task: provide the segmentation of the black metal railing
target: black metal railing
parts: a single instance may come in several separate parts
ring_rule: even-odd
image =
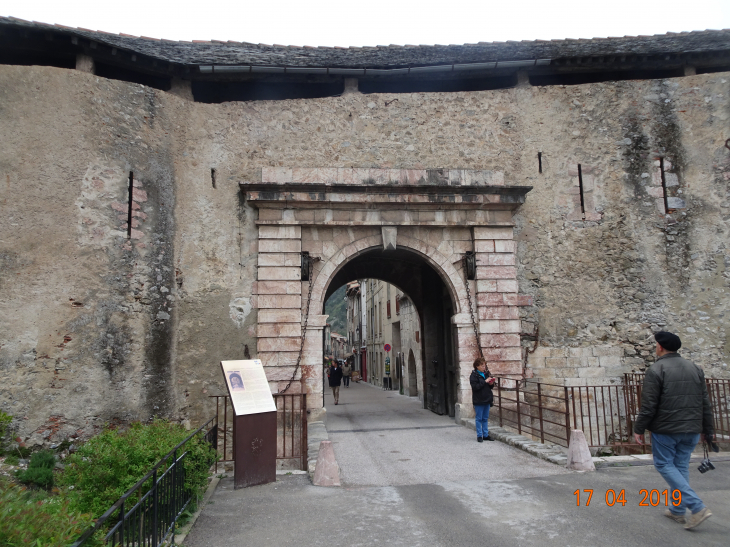
[[[300,470],[306,470],[308,457],[307,422],[307,407],[306,394],[278,394],[273,394],[277,410],[277,463],[285,468],[291,465],[296,464]],[[233,426],[234,412],[228,395],[210,395],[216,399],[216,415],[218,426],[218,447],[219,458],[216,464],[216,474],[218,471],[218,463],[233,462]]]
[[[188,455],[185,445],[195,436],[204,431],[204,437],[213,447],[217,447],[218,424],[215,416],[176,446],[155,465],[153,469],[124,494],[119,500],[96,521],[95,525],[84,533],[71,547],[80,547],[99,531],[112,524],[102,539],[106,545],[127,547],[157,547],[163,544],[174,530],[176,522],[192,500],[195,493],[185,486],[185,461]]]
[[[643,444],[636,443],[633,434],[633,425],[641,408],[641,392],[644,374],[631,373],[625,375],[621,384],[585,386],[566,386],[544,383],[529,379],[518,381],[506,378],[497,378],[495,385],[495,403],[498,420],[501,426],[506,424],[543,442],[549,441],[567,448],[572,428],[583,430],[590,447],[596,448],[605,447],[610,448],[616,453],[646,453],[650,446],[650,435],[645,435]],[[730,443],[730,380],[707,378],[706,382],[712,408],[717,442]]]

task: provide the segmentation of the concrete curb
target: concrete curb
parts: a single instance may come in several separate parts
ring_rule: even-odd
[[[308,422],[308,429],[307,433],[308,437],[308,453],[307,470],[310,480],[313,480],[321,441],[327,441],[329,438],[324,422],[320,421]]]
[[[181,529],[180,533],[174,535],[172,545],[182,545],[187,536],[205,507],[220,481],[220,476],[214,476],[208,486],[196,511],[192,516],[189,522]]]
[[[567,448],[550,443],[544,444],[514,432],[507,428],[497,426],[489,423],[489,434],[499,441],[514,446],[539,458],[561,466],[567,466]],[[596,468],[620,467],[653,465],[653,458],[651,454],[640,454],[636,455],[601,457],[592,457]],[[475,419],[462,419],[462,425],[476,431]],[[701,461],[694,455],[692,462]],[[710,458],[721,462],[721,458],[714,458]]]

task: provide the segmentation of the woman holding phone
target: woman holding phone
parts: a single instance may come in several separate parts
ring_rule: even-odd
[[[493,401],[493,396],[492,389],[495,379],[490,375],[484,358],[480,357],[475,360],[473,365],[474,369],[470,377],[470,382],[472,389],[472,401],[476,415],[477,442],[483,442],[483,440],[494,441],[494,438],[490,437],[488,431],[488,423],[489,411]]]

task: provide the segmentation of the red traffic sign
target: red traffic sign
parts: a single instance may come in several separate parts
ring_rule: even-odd
[[[392,349],[390,344],[385,344],[384,347],[384,351],[386,352],[390,352],[391,350]]]

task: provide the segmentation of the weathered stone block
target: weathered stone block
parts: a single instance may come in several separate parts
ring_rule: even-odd
[[[301,323],[301,310],[299,309],[284,310],[270,309],[264,309],[258,311],[258,322],[263,323],[275,323],[279,322],[284,323]]]
[[[556,357],[546,357],[545,360],[545,368],[564,368],[566,365],[566,358]]]
[[[622,358],[617,356],[600,356],[598,358],[600,367],[605,367],[622,366]]]
[[[336,486],[340,486],[340,474],[339,467],[336,460],[334,450],[330,441],[321,441],[313,479],[313,485],[327,487]]]
[[[480,253],[493,253],[495,250],[494,240],[475,240],[474,244],[475,252]]]
[[[497,281],[497,291],[503,293],[518,293],[518,284],[517,280],[507,280],[501,279]]]
[[[586,368],[580,368],[576,369],[580,378],[601,378],[606,376],[605,370],[599,367],[590,367]]]
[[[301,336],[301,325],[297,323],[258,323],[256,329],[256,333],[257,337],[262,338],[268,337],[272,338],[280,336],[289,337],[297,337]]]
[[[529,306],[533,305],[533,297],[530,295],[504,294],[504,299],[505,305],[512,306]]]
[[[294,381],[300,381],[302,374],[301,367],[298,371],[295,366],[287,365],[289,366],[269,366],[264,369],[268,382],[277,381],[289,381],[294,375]],[[291,388],[287,392],[287,393],[291,392]]]
[[[515,265],[515,255],[511,253],[496,252],[488,255],[488,264],[496,266],[511,266]]]
[[[262,182],[283,183],[292,182],[292,168],[274,167],[262,167]]]
[[[259,208],[259,221],[280,221],[282,218],[282,211],[279,209],[275,209]]]
[[[498,285],[499,281],[495,280],[476,280],[476,288],[478,293],[494,292],[498,290]],[[504,290],[500,292],[505,292]]]
[[[509,240],[513,239],[513,227],[474,227],[474,236],[475,240]]]
[[[498,240],[494,240],[495,250],[496,253],[514,253],[516,250],[516,245],[514,241]]]
[[[301,282],[295,281],[258,281],[256,284],[256,288],[255,292],[260,295],[267,294],[301,294]]]
[[[501,331],[499,332],[506,333],[517,333],[521,332],[521,320],[500,320],[499,322]]]
[[[479,333],[493,334],[492,333],[498,334],[503,332],[501,329],[499,320],[487,320],[483,321],[479,321]]]
[[[301,253],[301,239],[261,239],[259,242],[259,252],[264,253]]]
[[[301,340],[299,337],[295,338],[289,338],[280,337],[276,338],[259,338],[257,341],[257,347],[259,352],[285,352],[289,351],[294,352],[298,352],[301,346]]]
[[[264,266],[277,267],[284,266],[293,267],[297,267],[301,265],[301,255],[297,253],[259,253],[257,257],[257,265],[260,267]]]
[[[519,334],[482,334],[480,337],[480,343],[483,348],[506,347],[520,346],[520,338]]]
[[[519,310],[515,307],[495,307],[497,306],[486,307],[478,306],[478,316],[480,320],[499,319],[519,319]]]
[[[519,361],[521,364],[522,356],[522,347],[508,347],[506,348],[483,348],[483,353],[488,362],[497,361]]]
[[[489,369],[492,374],[496,376],[511,375],[521,375],[523,368],[521,360],[515,360],[513,361],[493,361],[488,363]]]
[[[301,295],[257,295],[257,307],[260,309],[273,308],[277,309],[286,308],[297,308],[301,306]]]
[[[301,226],[259,226],[259,239],[301,239]]]
[[[595,467],[589,447],[583,431],[574,429],[571,433],[566,467],[573,470],[582,471],[595,471]]]
[[[594,356],[598,357],[605,356],[623,356],[623,348],[619,346],[593,346],[592,351]]]
[[[516,276],[516,268],[512,266],[478,266],[476,274],[477,279],[514,279]]]
[[[260,359],[264,367],[294,366],[298,357],[298,352],[263,352],[259,351],[256,358]]]
[[[504,297],[502,293],[478,293],[477,296],[477,306],[504,306]]]
[[[273,281],[300,280],[301,276],[301,268],[297,267],[259,267],[257,271],[258,279],[260,281]]]

